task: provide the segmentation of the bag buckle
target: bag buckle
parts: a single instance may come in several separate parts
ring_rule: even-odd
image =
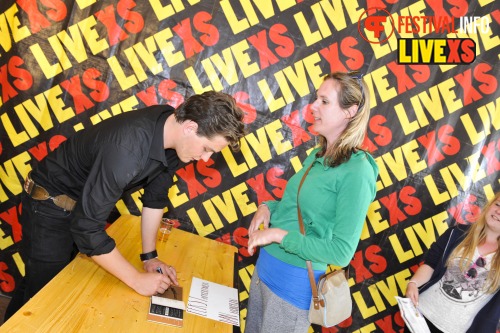
[[[314,309],[318,310],[320,306],[323,307],[324,307],[324,300],[319,298],[320,297],[313,297],[313,299]]]

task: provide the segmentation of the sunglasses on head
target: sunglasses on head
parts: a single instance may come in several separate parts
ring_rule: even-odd
[[[349,76],[357,81],[360,87],[361,91],[362,98],[358,106],[360,109],[364,104],[365,99],[364,96],[364,91],[362,81],[363,74],[357,71],[354,71],[347,73]]]
[[[477,259],[471,267],[465,272],[464,276],[468,279],[474,279],[476,278],[478,274],[477,267],[482,267],[483,269],[486,265],[486,259],[480,256]]]

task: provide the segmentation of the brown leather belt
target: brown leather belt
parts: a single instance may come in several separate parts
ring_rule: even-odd
[[[76,205],[76,201],[72,199],[68,196],[63,194],[58,196],[52,197],[46,189],[36,184],[31,178],[30,174],[29,172],[24,185],[24,189],[28,195],[32,198],[36,200],[46,200],[51,199],[55,205],[67,211],[72,211]]]

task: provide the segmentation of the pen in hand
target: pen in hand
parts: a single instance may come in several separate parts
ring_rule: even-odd
[[[157,267],[156,270],[158,273],[163,274],[161,267]],[[160,293],[158,293],[155,295],[160,295]]]

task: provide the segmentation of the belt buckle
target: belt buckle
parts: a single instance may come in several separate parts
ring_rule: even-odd
[[[45,188],[37,185],[31,178],[29,173],[26,179],[23,187],[27,194],[32,198],[36,200],[46,200],[51,199],[55,205],[65,210],[70,211],[74,209],[76,202],[68,196],[63,194],[55,197],[52,197]]]
[[[30,177],[28,173],[28,177],[27,175],[23,188],[24,186],[24,189],[27,194],[31,194],[32,191],[34,186],[34,182]]]
[[[61,208],[62,208],[67,211],[71,211],[73,210],[75,205],[75,201],[68,196],[66,195],[58,195],[60,196],[53,197],[52,200],[54,203],[56,205]]]
[[[51,197],[47,190],[40,186],[38,186],[31,178],[29,173],[24,184],[24,189],[28,195],[32,198],[36,200],[46,200],[50,198],[52,198]]]

